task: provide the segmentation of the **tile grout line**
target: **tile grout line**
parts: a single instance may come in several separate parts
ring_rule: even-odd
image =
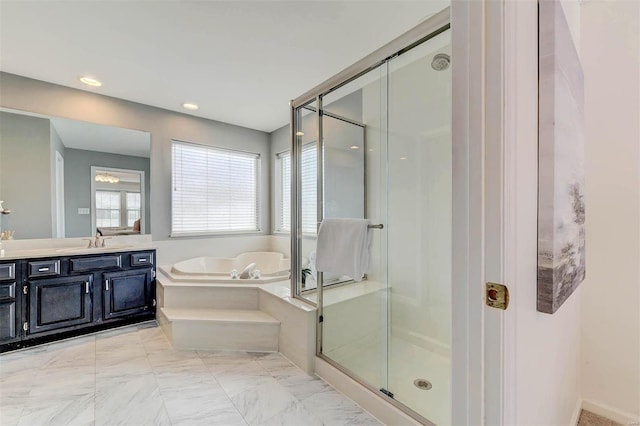
[[[140,344],[141,344],[145,353],[145,358],[149,364],[156,386],[159,395],[162,401],[162,405],[161,406],[165,411],[170,425],[173,425],[173,421],[166,406],[165,398],[160,388],[160,384],[159,384],[155,369],[149,359],[149,353],[140,333],[140,329],[137,329],[136,332],[140,340]]]
[[[227,397],[229,401],[233,406],[236,411],[240,416],[243,420],[247,426],[251,425],[250,424],[245,417],[240,411],[237,406],[233,400],[229,395],[226,390],[219,382],[217,378],[209,368],[209,367],[204,361],[200,355],[200,353],[196,350],[195,352],[198,357],[203,363],[207,369],[207,370],[214,380],[215,382],[225,394]]]
[[[97,339],[95,335],[94,337],[94,390],[93,394],[94,408],[94,413],[93,417],[94,417],[93,425],[96,426],[97,420],[96,414],[97,410],[97,375],[97,366],[98,362],[97,357]]]

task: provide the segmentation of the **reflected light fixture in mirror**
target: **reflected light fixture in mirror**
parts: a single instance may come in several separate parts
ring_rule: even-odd
[[[186,102],[187,103],[183,103],[182,106],[183,107],[186,109],[191,110],[198,110],[199,108],[199,106],[198,105],[194,103],[190,103]]]
[[[100,173],[95,175],[95,182],[113,183],[117,183],[121,180],[116,176],[114,176],[108,173]]]

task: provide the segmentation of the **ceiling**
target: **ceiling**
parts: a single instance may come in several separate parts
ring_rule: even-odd
[[[269,132],[288,123],[288,101],[325,80],[388,42],[448,5],[449,0],[390,1],[113,1],[0,1],[0,70],[58,84]],[[103,82],[102,88],[91,88],[77,81],[81,75],[91,75]],[[197,103],[201,108],[191,113],[180,106],[183,102]]]
[[[74,120],[51,117],[51,121],[66,148],[70,148],[110,153],[150,158],[150,134],[142,131],[113,127]]]
[[[58,117],[54,117],[37,113],[21,111],[0,107],[0,111],[14,114],[32,116],[50,120],[62,144],[67,148],[77,149],[150,158],[151,135],[147,132],[136,130],[109,126]]]

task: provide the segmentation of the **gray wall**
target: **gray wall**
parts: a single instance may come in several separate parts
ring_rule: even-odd
[[[262,200],[260,208],[262,234],[270,233],[269,164],[269,135],[264,132],[191,116],[136,103],[44,82],[6,73],[0,73],[0,106],[20,110],[113,126],[146,131],[151,133],[151,227],[154,241],[168,239],[171,221],[170,203],[171,199],[171,140],[174,139],[254,152],[261,154],[260,185]]]
[[[150,159],[146,158],[67,148],[65,160],[65,195],[66,237],[85,237],[95,235],[90,223],[91,215],[78,215],[78,208],[91,208],[91,166],[97,166],[145,171],[145,218],[146,224],[150,223],[151,212],[150,205]],[[148,227],[144,233],[149,233]]]
[[[2,148],[0,182],[2,182],[0,199],[5,201],[5,208],[10,209],[13,213],[1,217],[3,229],[15,231],[15,239],[32,238],[50,238],[52,234],[52,199],[50,183],[51,175],[50,142],[50,121],[47,119],[0,112],[0,144]]]

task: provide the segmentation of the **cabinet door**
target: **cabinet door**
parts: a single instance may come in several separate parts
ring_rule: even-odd
[[[20,337],[19,332],[19,317],[17,314],[17,303],[15,299],[13,300],[0,300],[0,343],[4,344],[19,340]]]
[[[71,329],[77,328],[92,321],[92,308],[91,287],[93,279],[92,275],[77,276],[35,280],[29,281],[29,326],[28,335],[42,333],[54,330],[59,331],[66,328]]]
[[[153,285],[152,269],[140,269],[127,271],[108,273],[103,273],[103,298],[104,302],[103,313],[105,320],[124,317],[152,312],[153,304]]]

